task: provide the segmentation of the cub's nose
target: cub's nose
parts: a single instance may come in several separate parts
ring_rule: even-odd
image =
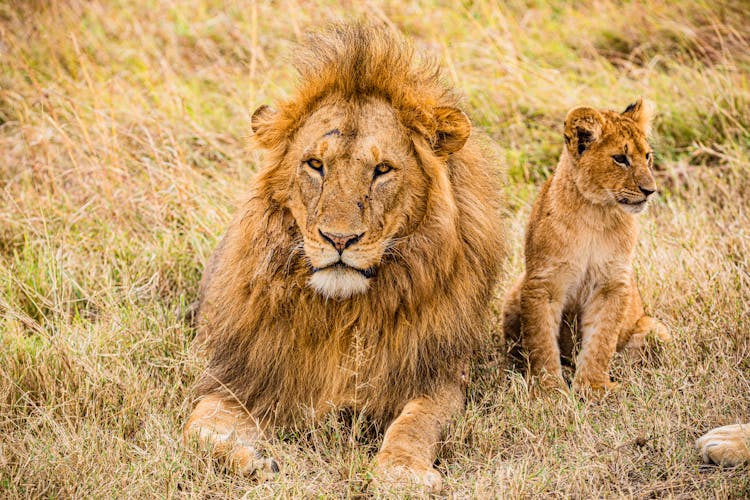
[[[639,185],[639,189],[643,194],[643,195],[647,197],[654,193],[655,191],[655,189],[651,189],[646,187],[640,186]]]
[[[340,254],[347,248],[360,240],[364,233],[344,235],[335,233],[324,232],[320,229],[319,232],[323,238],[335,248],[338,252]]]

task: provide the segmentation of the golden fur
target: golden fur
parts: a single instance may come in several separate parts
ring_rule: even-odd
[[[573,382],[574,389],[606,390],[615,387],[609,376],[609,363],[616,350],[642,345],[646,335],[652,332],[664,341],[670,338],[666,328],[659,322],[645,315],[632,267],[638,228],[634,214],[642,211],[656,187],[652,174],[652,153],[647,140],[651,119],[651,104],[640,99],[621,113],[584,108],[573,109],[567,115],[564,129],[565,147],[555,173],[542,188],[533,208],[527,228],[525,250],[526,272],[508,293],[504,315],[505,336],[510,342],[521,343],[528,356],[531,375],[540,378],[543,388],[566,388],[561,367],[561,354],[570,354],[571,346],[578,334],[582,340],[582,346],[576,360],[576,371]]]
[[[750,423],[730,425],[715,428],[704,435],[696,441],[696,445],[704,462],[708,463],[712,463],[723,466],[732,467],[746,463],[750,463]]]
[[[291,426],[335,408],[347,407],[363,412],[387,432],[376,460],[376,477],[384,481],[415,481],[439,490],[440,478],[432,466],[443,427],[463,406],[463,382],[466,366],[487,333],[488,308],[505,253],[497,161],[489,141],[472,132],[468,119],[457,107],[456,97],[440,84],[434,64],[414,65],[414,53],[402,40],[385,29],[344,26],[313,37],[299,59],[300,84],[293,98],[280,104],[277,111],[261,106],[252,117],[256,143],[267,151],[263,167],[204,273],[197,322],[200,338],[210,356],[209,368],[197,385],[201,399],[186,426],[186,436],[194,435],[215,443],[233,443],[216,449],[246,471],[276,466],[252,453],[253,445],[270,426]]]

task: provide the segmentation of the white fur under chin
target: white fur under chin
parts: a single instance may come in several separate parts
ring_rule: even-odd
[[[639,214],[643,212],[647,209],[649,203],[647,201],[639,205],[620,204],[621,208],[625,211],[629,213],[635,214]]]
[[[317,271],[311,276],[308,283],[314,290],[328,298],[340,300],[346,299],[357,294],[365,293],[369,286],[369,280],[360,273],[352,269],[347,269],[339,266]]]

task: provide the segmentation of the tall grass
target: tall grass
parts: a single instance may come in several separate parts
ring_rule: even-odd
[[[189,388],[203,363],[189,348],[194,333],[179,315],[195,297],[202,267],[255,172],[259,155],[248,149],[249,119],[256,106],[290,94],[295,78],[288,61],[306,31],[331,21],[363,19],[396,25],[425,52],[443,61],[444,77],[465,95],[465,108],[477,126],[486,130],[503,148],[509,174],[509,237],[513,250],[494,310],[500,312],[502,292],[522,267],[521,240],[529,207],[541,182],[550,174],[561,148],[561,122],[568,108],[581,104],[620,109],[641,94],[658,102],[655,142],[661,197],[645,217],[636,265],[642,293],[650,311],[670,325],[677,341],[658,353],[635,361],[617,360],[614,374],[624,382],[624,390],[600,403],[530,400],[522,376],[507,370],[499,338],[475,370],[466,416],[455,424],[439,459],[448,495],[528,497],[540,495],[590,497],[632,496],[741,497],[750,495],[748,468],[725,471],[700,466],[691,442],[703,429],[750,418],[750,11],[744,1],[564,2],[560,1],[366,2],[307,0],[224,2],[210,0],[0,1],[0,445],[0,497],[77,496],[83,497],[356,495],[366,488],[368,463],[378,442],[358,434],[350,419],[334,417],[313,429],[272,443],[270,451],[281,459],[283,474],[261,483],[227,474],[200,450],[183,448],[179,431],[191,405]]]

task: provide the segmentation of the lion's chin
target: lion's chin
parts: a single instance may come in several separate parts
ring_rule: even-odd
[[[367,291],[369,286],[369,279],[356,270],[338,266],[331,266],[333,267],[319,270],[313,273],[309,280],[309,284],[314,290],[327,298],[342,300]]]
[[[633,214],[639,214],[644,212],[648,207],[648,200],[643,200],[645,201],[634,203],[629,203],[619,202],[619,206],[626,212]]]

